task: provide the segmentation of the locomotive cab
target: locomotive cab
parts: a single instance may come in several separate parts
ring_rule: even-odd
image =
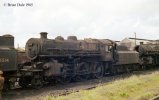
[[[114,41],[107,39],[101,39],[103,40],[99,40],[102,44],[102,48],[100,48],[101,56],[102,54],[101,58],[102,56],[102,61],[112,62],[116,62],[118,58],[117,57],[116,47],[116,43]]]

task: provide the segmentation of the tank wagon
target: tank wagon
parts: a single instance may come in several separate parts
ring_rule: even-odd
[[[75,80],[77,81],[83,79],[87,79],[91,77],[96,78],[102,77],[103,75],[110,74],[114,74],[118,72],[123,72],[132,70],[136,68],[135,66],[139,64],[139,56],[137,52],[135,51],[130,51],[126,49],[123,51],[119,49],[117,49],[117,46],[115,42],[111,40],[107,39],[93,39],[89,38],[82,40],[77,40],[77,36],[68,36],[67,40],[60,36],[59,36],[54,39],[48,39],[47,37],[47,33],[45,32],[41,32],[41,37],[39,38],[30,38],[27,42],[25,48],[27,57],[31,60],[31,65],[29,66],[24,66],[20,70],[21,75],[20,80],[19,82],[22,87],[25,87],[30,84],[34,87],[38,87],[42,86],[44,82],[47,82],[53,80],[57,80],[64,83],[68,82],[71,80]],[[131,60],[130,58],[129,60],[130,56],[131,54]]]

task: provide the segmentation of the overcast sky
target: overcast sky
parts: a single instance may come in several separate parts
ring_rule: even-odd
[[[48,32],[48,38],[54,38],[60,35],[65,38],[70,35],[76,35],[79,39],[88,38],[97,38],[101,39],[104,38],[108,38],[114,40],[121,40],[127,37],[134,37],[134,32],[136,32],[138,38],[153,39],[159,39],[159,0],[0,0],[0,35],[7,34],[11,34],[15,36],[15,46],[19,45],[24,47],[27,40],[32,37],[39,37],[39,32]],[[33,7],[12,7],[4,6],[4,3],[33,3]]]

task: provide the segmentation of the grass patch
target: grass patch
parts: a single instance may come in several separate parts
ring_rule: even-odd
[[[126,79],[123,79],[117,80],[111,83],[107,84],[103,86],[100,86],[92,90],[82,90],[79,92],[70,94],[66,96],[51,97],[49,96],[45,97],[44,100],[148,100],[153,97],[159,94],[159,72],[156,71],[156,72],[149,74],[145,75],[141,75],[137,76],[135,75],[130,77]]]

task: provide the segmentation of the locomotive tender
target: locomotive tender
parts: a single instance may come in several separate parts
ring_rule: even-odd
[[[15,49],[14,48],[14,37],[10,35],[3,35],[5,36],[0,36],[0,69],[3,69],[3,71],[16,71],[17,69],[17,65],[16,67],[17,60],[16,62],[17,58],[17,53]],[[6,67],[8,66],[13,66],[11,67]]]
[[[14,37],[11,35],[7,34],[7,35],[0,36],[0,70],[3,71],[3,76],[5,79],[5,85],[8,85],[10,79],[11,81],[13,77],[14,78],[15,78],[17,70],[17,50],[15,50],[14,45]]]

